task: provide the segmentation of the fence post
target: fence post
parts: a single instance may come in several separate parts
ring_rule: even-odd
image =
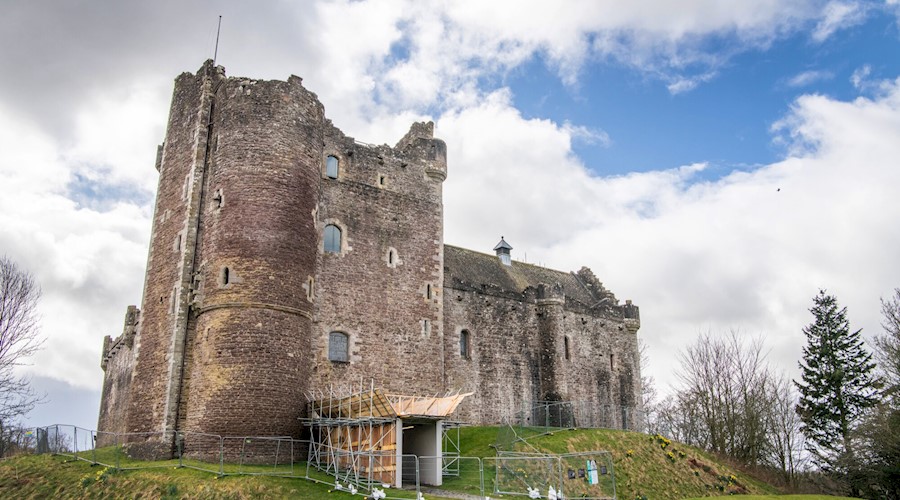
[[[77,427],[73,425],[73,446],[74,460],[78,461],[78,444]]]
[[[180,431],[176,431],[176,440],[179,462],[179,469],[184,467],[183,461],[184,449],[184,434]]]
[[[499,457],[494,461],[495,475],[494,485],[493,492],[495,494],[499,494],[499,488],[500,480],[499,475],[500,465],[499,461],[500,459]]]
[[[290,476],[294,477],[294,440],[292,436],[290,439]]]
[[[615,470],[613,462],[611,453],[607,452],[605,453],[607,465],[610,472],[611,477],[612,481],[612,489],[613,487],[612,495],[613,499],[617,498],[616,487]]]
[[[558,477],[557,492],[559,497],[562,498],[564,497],[563,488],[563,460],[562,456],[557,456],[558,473]]]
[[[219,436],[220,443],[219,448],[220,465],[219,472],[219,476],[224,476],[224,438],[221,436]]]
[[[482,499],[486,498],[485,492],[484,477],[484,472],[483,461],[481,457],[474,457],[477,459],[479,467],[480,492]]]
[[[97,438],[96,431],[91,431],[92,456],[92,465],[96,465],[97,463],[96,450],[97,452]]]

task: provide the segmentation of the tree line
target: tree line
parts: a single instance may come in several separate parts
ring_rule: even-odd
[[[799,364],[801,376],[796,381],[769,365],[761,338],[748,338],[735,331],[722,334],[705,333],[679,355],[679,390],[658,402],[651,380],[645,379],[645,404],[648,430],[731,458],[751,468],[775,474],[782,484],[794,490],[810,489],[873,498],[900,499],[900,287],[889,299],[882,299],[883,333],[874,338],[872,353],[866,349],[859,330],[850,330],[846,308],[840,307],[835,297],[822,290],[813,300],[813,321],[802,329],[807,341]]]

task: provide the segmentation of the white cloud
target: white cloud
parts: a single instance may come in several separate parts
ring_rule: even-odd
[[[867,80],[871,73],[871,65],[865,65],[858,68],[852,73],[851,78],[851,82],[856,89],[862,89]]]
[[[830,79],[834,76],[830,71],[814,70],[809,70],[800,73],[788,79],[787,84],[790,87],[804,87],[817,82]]]
[[[45,348],[36,355],[31,370],[40,375],[65,380],[79,387],[96,387],[100,374],[97,369],[102,335],[117,335],[124,313],[122,301],[137,302],[140,298],[140,290],[149,236],[149,214],[146,207],[115,201],[103,211],[80,207],[68,197],[69,186],[76,170],[64,162],[63,148],[52,139],[38,131],[33,125],[11,113],[0,113],[0,170],[4,191],[0,199],[0,249],[21,266],[33,273],[43,289],[39,310],[42,317],[42,333],[47,339]]]
[[[725,332],[735,327],[748,335],[764,335],[776,365],[793,372],[804,340],[800,329],[811,320],[807,310],[819,288],[826,288],[849,308],[852,325],[871,334],[879,330],[878,299],[900,283],[900,272],[894,253],[900,245],[900,207],[894,201],[900,174],[894,163],[900,152],[900,81],[895,81],[882,97],[844,102],[813,94],[799,98],[776,129],[796,146],[785,160],[747,172],[735,172],[715,182],[698,182],[696,175],[705,164],[613,177],[590,176],[571,153],[572,134],[563,126],[542,120],[523,119],[500,93],[478,107],[443,117],[438,132],[449,142],[451,165],[445,188],[446,241],[486,252],[501,233],[516,248],[514,257],[570,271],[587,264],[621,299],[633,297],[642,308],[642,334],[651,348],[651,374],[666,381],[677,364],[672,354],[686,345],[701,331]]]
[[[671,79],[672,81],[666,86],[671,94],[678,94],[694,90],[697,86],[710,80],[717,75],[713,72],[709,72],[702,74],[688,77],[678,76]]]
[[[64,160],[67,164],[76,166],[76,172],[89,179],[106,185],[127,184],[150,195],[156,188],[157,176],[152,167],[156,154],[154,144],[158,144],[164,135],[166,115],[168,108],[169,93],[162,90],[170,83],[165,81],[142,81],[125,89],[112,89],[87,101],[76,110],[71,142],[64,152]]]
[[[813,40],[817,42],[823,42],[838,30],[844,29],[859,24],[864,20],[867,10],[864,5],[856,1],[831,1],[824,7],[823,16],[816,26],[812,34]]]

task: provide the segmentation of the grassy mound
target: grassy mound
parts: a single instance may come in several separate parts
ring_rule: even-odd
[[[597,429],[559,430],[544,434],[533,429],[517,429],[518,435],[526,438],[527,443],[519,441],[512,445],[516,451],[553,453],[558,454],[598,450],[609,451],[613,460],[617,497],[622,500],[645,499],[678,499],[692,497],[757,494],[778,494],[777,489],[738,471],[698,449],[673,442],[663,437],[625,431]],[[489,457],[495,456],[495,444],[498,434],[505,431],[497,427],[473,427],[461,429],[461,455]],[[445,479],[445,489],[473,494],[477,474],[465,474],[465,464],[460,478]],[[485,474],[485,490],[488,495],[493,490],[493,473],[489,470]],[[485,461],[485,469],[489,469],[490,461]]]
[[[250,476],[218,476],[209,472],[177,467],[177,461],[152,463],[158,468],[120,471],[61,456],[21,456],[0,462],[0,498],[311,498],[355,498],[346,493],[333,490],[333,485],[316,483],[297,477]],[[735,494],[749,495],[742,499],[839,500],[835,497],[813,496],[776,497],[777,489],[741,473],[700,450],[667,440],[663,437],[615,430],[586,429],[582,430],[560,430],[527,438],[527,444],[515,441],[517,451],[565,453],[599,450],[610,451],[614,467],[617,497],[621,500],[694,498]],[[459,463],[459,476],[446,478],[442,489],[476,498],[481,490],[482,476],[486,495],[492,496],[494,476],[491,460],[484,460],[485,474],[480,475],[478,460],[464,459]],[[498,434],[506,431],[498,427],[469,427],[461,429],[460,452],[463,457],[495,457]],[[392,490],[390,495],[415,498],[414,492]],[[429,500],[442,498],[432,492],[425,495]],[[331,482],[330,476],[316,475],[319,480]],[[295,475],[303,475],[306,467],[298,467]],[[225,466],[226,474],[233,467]],[[520,434],[530,432],[520,428]]]

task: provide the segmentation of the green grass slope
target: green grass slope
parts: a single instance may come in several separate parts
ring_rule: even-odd
[[[528,444],[517,442],[514,449],[528,452],[570,453],[599,450],[610,451],[614,466],[617,497],[622,500],[647,499],[673,499],[740,494],[778,494],[777,489],[740,472],[698,449],[670,441],[661,436],[651,436],[640,433],[599,429],[558,430],[542,436],[534,429],[517,429],[518,435],[525,437]],[[493,446],[502,427],[472,427],[461,429],[460,451],[463,456],[491,457],[496,455]],[[474,494],[478,474],[466,473],[466,463],[461,466],[461,477],[445,479],[444,489]],[[486,493],[490,495],[493,490],[493,472],[488,469],[485,476]],[[490,468],[491,461],[485,461],[485,470]]]
[[[21,456],[0,462],[0,498],[239,498],[355,498],[348,494],[334,490],[330,484],[320,484],[297,477],[250,476],[246,475],[219,477],[213,473],[178,467],[177,461],[153,463],[158,468],[120,471],[61,456]],[[649,499],[677,499],[742,494],[742,499],[839,500],[835,497],[809,496],[776,497],[778,490],[738,471],[700,450],[669,441],[662,437],[630,432],[597,429],[561,430],[542,435],[533,430],[518,429],[519,436],[526,435],[528,444],[516,442],[514,446],[519,451],[563,453],[603,450],[610,452],[614,466],[617,496],[620,500]],[[442,490],[477,498],[483,477],[486,494],[493,497],[494,461],[484,460],[484,476],[476,459],[462,459],[457,477],[446,477]],[[470,427],[461,429],[460,452],[463,457],[495,457],[498,435],[509,437],[507,430],[499,427]],[[415,498],[414,492],[392,490],[389,494]],[[440,493],[430,492],[425,495],[429,500],[441,498]],[[306,469],[300,466],[294,474],[303,475]],[[330,476],[316,475],[322,481],[331,481]],[[226,474],[235,467],[226,465]],[[508,439],[505,446],[511,446],[513,441]]]
[[[0,461],[0,498],[31,499],[78,499],[82,498],[97,499],[139,498],[156,499],[246,499],[269,498],[318,499],[338,500],[363,497],[335,490],[331,484],[314,482],[298,477],[288,477],[240,475],[228,475],[220,477],[215,473],[177,466],[177,461],[142,465],[160,465],[155,468],[119,471],[69,457],[45,455],[27,455]],[[391,496],[415,499],[415,491],[390,490]],[[321,481],[332,481],[329,476],[315,474]],[[430,494],[429,500],[442,498]],[[123,466],[135,466],[134,462]],[[305,470],[295,472],[303,474]]]

